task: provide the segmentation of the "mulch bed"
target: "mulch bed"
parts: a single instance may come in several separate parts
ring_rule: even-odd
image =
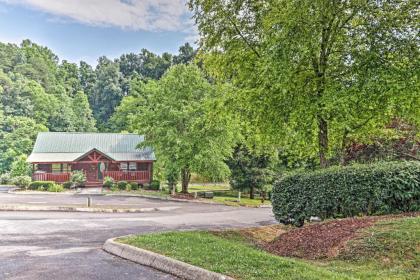
[[[289,257],[295,257],[307,259],[322,259],[337,256],[340,251],[350,239],[355,238],[359,230],[371,226],[377,221],[407,216],[419,216],[420,212],[397,215],[377,216],[353,218],[349,218],[308,225],[301,228],[293,229],[280,235],[273,241],[265,245],[264,249],[274,254]]]

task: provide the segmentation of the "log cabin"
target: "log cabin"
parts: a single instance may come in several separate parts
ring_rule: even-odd
[[[76,170],[80,170],[84,172],[86,176],[85,187],[94,186],[102,186],[105,177],[110,177],[117,181],[122,181],[135,182],[141,184],[148,184],[152,181],[153,165],[155,157],[152,149],[148,147],[144,148],[138,148],[138,144],[144,141],[144,136],[133,134],[101,133],[46,132],[42,132],[38,134],[32,153],[28,158],[28,162],[32,164],[33,173],[31,178],[35,181],[53,181],[57,183],[63,183],[70,180],[71,172]]]

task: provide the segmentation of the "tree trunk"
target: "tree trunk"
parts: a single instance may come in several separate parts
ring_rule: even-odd
[[[318,119],[318,132],[319,150],[319,154],[320,164],[321,168],[324,168],[328,166],[327,154],[328,152],[328,126],[327,122],[323,117],[319,116]]]
[[[255,195],[254,194],[254,186],[251,186],[250,189],[250,199],[254,199]]]
[[[181,170],[182,184],[182,193],[187,194],[188,192],[188,185],[191,177],[191,173],[190,172],[189,167],[185,167]]]

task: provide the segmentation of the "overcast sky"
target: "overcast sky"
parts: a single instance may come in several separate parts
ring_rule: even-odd
[[[176,53],[180,45],[186,42],[193,43],[196,39],[196,33],[191,16],[186,6],[186,0],[0,0],[0,42],[7,42],[18,43],[23,39],[27,38],[37,43],[45,45],[54,51],[60,58],[76,62],[84,60],[95,66],[97,57],[104,55],[113,58],[128,52],[139,52],[143,47],[157,53],[167,52]]]

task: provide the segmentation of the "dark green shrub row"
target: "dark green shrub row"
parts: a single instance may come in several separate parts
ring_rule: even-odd
[[[32,182],[31,182],[28,189],[33,190],[39,190],[44,189],[46,190],[53,187],[55,184],[55,182],[51,181],[34,181]]]
[[[312,216],[317,216],[323,218],[349,217],[359,215],[368,215],[396,213],[420,210],[420,162],[384,162],[367,165],[357,165],[346,167],[337,167],[311,172],[300,173],[284,177],[275,183],[272,196],[273,211],[277,220],[283,223],[291,222],[296,225],[301,225]]]

